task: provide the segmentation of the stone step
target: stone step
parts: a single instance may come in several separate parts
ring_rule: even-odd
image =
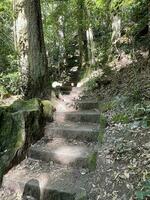
[[[98,108],[98,101],[91,100],[87,101],[88,100],[84,101],[79,100],[75,101],[69,100],[65,101],[57,99],[59,100],[55,101],[55,105],[56,111],[63,112],[71,111],[84,110],[90,110]]]
[[[59,89],[62,91],[72,91],[72,88],[74,88],[70,85],[64,85]]]
[[[89,141],[89,142],[93,141],[97,141],[97,140],[99,133],[100,128],[99,124],[95,124],[79,123],[70,123],[72,122],[66,123],[61,123],[61,124],[54,122],[55,123],[47,124],[47,125],[45,129],[45,135],[49,138],[64,138],[70,140],[70,139],[82,141]]]
[[[90,174],[86,174],[79,170],[67,167],[60,168],[60,166],[52,165],[49,163],[44,163],[40,161],[36,161],[31,159],[26,159],[21,163],[17,166],[13,168],[4,176],[3,183],[3,188],[7,188],[15,193],[22,194],[24,198],[23,199],[49,200],[86,200],[88,199],[87,195],[90,188],[88,185],[88,181]]]
[[[54,101],[56,102],[54,104],[56,109],[56,113],[57,111],[61,112],[74,111],[76,110],[75,105],[73,101],[66,101],[68,102],[58,99]]]
[[[64,94],[60,96],[59,99],[63,101],[68,102],[73,101],[71,102],[79,100],[79,98],[78,94],[72,94],[68,95]]]
[[[69,91],[65,90],[62,90],[60,91],[61,95],[70,95],[71,91],[67,90]]]
[[[90,110],[98,108],[98,101],[94,100],[96,101],[92,100],[82,100],[78,101],[74,104],[76,104],[76,108],[82,110]]]
[[[78,96],[83,93],[83,88],[76,87],[72,87],[70,90],[70,87],[61,87],[60,91],[62,95],[70,95],[71,93],[71,96]]]
[[[99,99],[90,97],[89,99],[88,95],[83,95],[85,94],[80,95],[80,93],[72,92],[68,95],[64,95],[66,94],[60,96],[60,100],[67,102],[73,102],[84,101],[99,102]]]
[[[75,103],[79,103],[77,102],[81,103],[79,102],[83,103],[81,102],[85,103],[83,102],[88,103],[86,102],[93,103],[97,103],[98,105],[99,100],[94,98],[90,98],[90,99],[85,96],[85,98],[82,97],[81,99],[80,96],[76,98],[75,99],[74,94],[72,99],[70,96],[64,95],[63,96],[62,95],[60,99],[63,103],[63,101],[67,103],[72,103],[70,102]]]
[[[56,120],[58,122],[70,121],[75,122],[86,122],[95,123],[99,123],[99,119],[100,115],[99,111],[95,110],[91,111],[82,111],[66,112],[55,112],[54,115],[54,120]]]
[[[68,85],[62,85],[60,88],[60,90],[65,91],[82,91],[86,88],[82,87],[79,87]]]
[[[54,138],[51,140],[45,140],[45,138],[43,138],[43,139],[34,145],[29,149],[28,156],[30,158],[44,161],[48,162],[52,161],[62,165],[72,166],[74,167],[91,168],[91,164],[90,161],[93,156],[97,155],[97,152],[94,146],[94,144],[88,144],[88,145],[82,142],[76,141],[67,142],[65,139],[61,138]]]

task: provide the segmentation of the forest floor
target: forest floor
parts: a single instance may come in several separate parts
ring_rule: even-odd
[[[125,108],[120,108],[120,110],[112,108],[108,108],[104,107],[106,108],[104,114],[107,118],[108,122],[107,126],[105,130],[105,134],[101,146],[99,145],[97,168],[93,182],[93,189],[97,194],[97,200],[101,199],[110,200],[126,200],[141,199],[148,199],[144,194],[145,190],[150,192],[150,184],[146,190],[143,186],[143,182],[144,183],[150,179],[150,128],[146,126],[142,125],[137,121],[128,122],[127,115],[121,113],[127,113]]]

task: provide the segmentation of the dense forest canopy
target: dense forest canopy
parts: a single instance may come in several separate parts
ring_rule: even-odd
[[[110,62],[113,58],[119,52],[118,48],[121,48],[126,54],[132,54],[132,50],[141,40],[147,49],[149,44],[147,41],[149,40],[148,34],[149,20],[149,0],[109,0],[107,1],[99,0],[94,1],[84,0],[56,1],[50,0],[41,0],[43,28],[44,26],[44,33],[48,63],[49,77],[51,82],[55,80],[62,81],[67,81],[69,71],[72,67],[77,66],[85,70],[85,68],[97,69],[106,67],[108,61]],[[14,34],[14,22],[16,15],[13,11],[13,4],[11,0],[0,1],[1,32],[0,33],[1,53],[0,66],[1,76],[0,80],[1,84],[1,90],[8,90],[8,92],[16,94],[22,92],[18,88],[18,84],[20,85],[19,75],[20,71],[19,66],[19,59],[17,50],[14,44],[15,37]]]

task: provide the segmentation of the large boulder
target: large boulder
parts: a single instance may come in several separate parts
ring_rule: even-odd
[[[27,150],[30,145],[35,142],[43,136],[43,128],[45,123],[45,119],[43,115],[43,106],[40,100],[36,99],[32,99],[27,101],[19,100],[15,101],[11,106],[5,107],[0,107],[0,178],[2,179],[3,174],[11,167],[16,164],[24,158]]]

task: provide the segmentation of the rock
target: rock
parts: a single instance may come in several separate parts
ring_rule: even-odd
[[[144,147],[149,150],[150,148],[150,142],[149,142],[145,144]]]
[[[18,100],[11,105],[7,107],[0,107],[0,162],[0,179],[2,179],[2,176],[5,172],[8,169],[19,162],[19,161],[23,159],[29,146],[33,143],[35,142],[43,136],[43,132],[42,130],[44,126],[44,121],[42,105],[40,100],[36,99],[32,99],[27,101],[19,100]]]
[[[52,121],[53,117],[53,113],[55,110],[51,102],[52,101],[47,100],[43,100],[42,102],[43,108],[43,113],[45,118],[51,121]]]
[[[27,182],[24,188],[22,199],[25,200],[40,200],[40,186],[38,180],[34,179],[32,179],[28,182]]]
[[[87,194],[85,190],[83,188],[83,190],[79,192],[76,196],[75,200],[87,200],[88,198],[87,199]]]

